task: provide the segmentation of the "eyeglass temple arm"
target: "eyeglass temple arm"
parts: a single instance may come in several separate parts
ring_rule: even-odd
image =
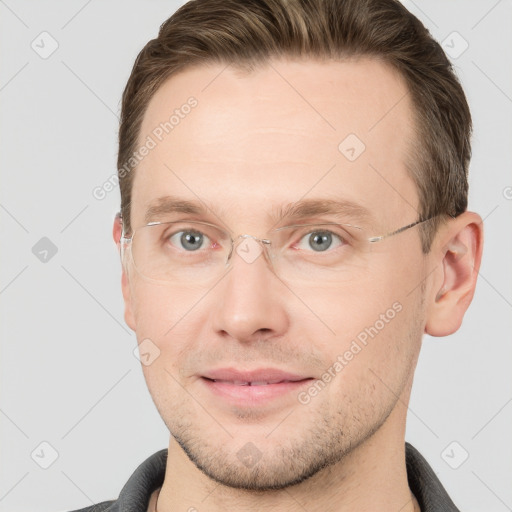
[[[377,236],[369,238],[369,242],[374,243],[395,235],[407,230],[417,225],[425,222],[435,217],[437,215],[435,215],[425,219],[421,220],[421,219],[415,222],[408,225],[402,227],[385,235]]]

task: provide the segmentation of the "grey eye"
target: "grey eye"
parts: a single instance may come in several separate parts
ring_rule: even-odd
[[[209,240],[207,236],[197,231],[181,231],[172,235],[169,239],[171,243],[175,246],[179,248],[183,248],[188,251],[195,251],[200,249],[204,246],[205,242]]]
[[[318,230],[309,233],[302,237],[297,246],[299,249],[308,250],[312,250],[315,252],[322,252],[332,248],[335,248],[343,244],[342,238],[338,235],[330,231],[324,230]]]

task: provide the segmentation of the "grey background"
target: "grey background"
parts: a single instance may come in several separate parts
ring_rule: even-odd
[[[180,3],[169,1],[0,1],[0,98],[1,106],[0,145],[1,165],[0,210],[1,233],[0,298],[1,311],[0,510],[13,512],[71,510],[116,497],[125,481],[145,458],[168,444],[168,433],[153,404],[144,382],[139,361],[133,355],[137,339],[124,323],[119,259],[111,237],[112,219],[120,204],[118,187],[100,201],[92,196],[93,187],[100,186],[116,171],[116,142],[120,96],[138,51]],[[512,143],[512,1],[432,1],[403,2],[426,24],[439,41],[446,40],[454,55],[463,49],[463,38],[470,46],[453,60],[467,94],[475,124],[470,183],[470,208],[485,217],[485,250],[476,296],[459,331],[448,338],[425,338],[413,388],[406,438],[424,454],[456,503],[464,511],[500,512],[512,509],[512,386],[511,373],[512,281],[511,277]],[[43,30],[58,42],[58,49],[45,60],[31,47],[33,41],[40,46]],[[46,470],[40,466],[51,462],[54,449],[59,456]],[[58,250],[53,256],[48,242],[46,236]],[[50,39],[45,39],[44,49],[52,48]]]

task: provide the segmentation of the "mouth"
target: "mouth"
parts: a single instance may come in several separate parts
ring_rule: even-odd
[[[210,379],[206,377],[204,379],[214,382],[229,384],[237,386],[263,386],[277,384],[292,382],[300,382],[303,380],[308,380],[310,379],[288,380],[283,380],[261,381],[250,381],[234,380]]]
[[[201,379],[212,394],[230,404],[242,407],[253,407],[265,404],[273,400],[281,399],[296,400],[300,388],[310,383],[315,378],[308,376],[304,376],[270,368],[251,371],[243,371],[227,368],[207,372],[205,375],[201,375]]]

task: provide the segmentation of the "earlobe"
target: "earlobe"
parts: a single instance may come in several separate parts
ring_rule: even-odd
[[[125,308],[124,315],[125,321],[130,328],[135,331],[135,324],[133,311],[131,291],[127,270],[123,261],[121,261],[122,270],[121,285]],[[114,219],[113,230],[113,238],[115,243],[116,243],[119,256],[121,256],[121,246],[120,241],[122,234],[122,220],[119,212]]]
[[[435,274],[434,284],[429,297],[428,316],[424,332],[432,336],[446,336],[457,331],[461,325],[464,315],[472,300],[474,293],[480,265],[483,245],[483,225],[480,216],[472,212],[465,212],[452,220],[440,234],[441,238],[437,245],[436,265],[438,270]]]
[[[123,265],[121,281],[122,286],[122,290],[125,307],[124,315],[125,321],[130,328],[134,331],[136,330],[135,317],[134,319],[132,300],[130,285],[126,270]]]

